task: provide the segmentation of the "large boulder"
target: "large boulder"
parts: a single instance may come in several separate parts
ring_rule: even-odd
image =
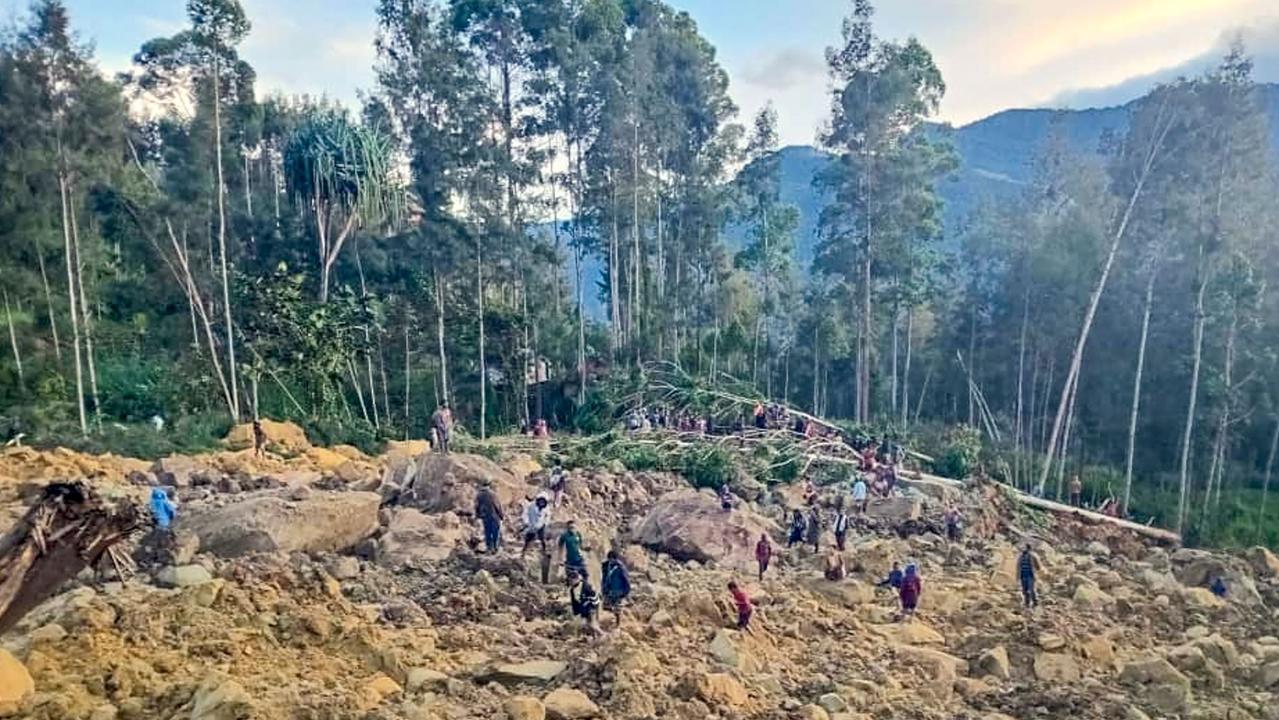
[[[384,534],[378,540],[377,562],[397,567],[412,564],[417,560],[438,561],[447,558],[458,543],[470,535],[470,530],[455,513],[450,512],[433,515],[427,515],[414,508],[393,508]]]
[[[773,522],[744,507],[725,512],[714,494],[708,490],[681,489],[666,493],[657,500],[633,533],[633,539],[639,543],[680,560],[713,561],[726,561],[734,563],[753,563],[754,548],[761,534],[777,534],[777,527]]]
[[[1145,700],[1162,711],[1170,713],[1182,712],[1191,700],[1191,684],[1188,678],[1178,670],[1166,658],[1157,657],[1138,660],[1125,664],[1120,674],[1120,681],[1142,688]]]
[[[1255,575],[1259,577],[1274,578],[1279,577],[1279,558],[1267,548],[1256,545],[1245,552],[1245,556],[1250,564]]]
[[[263,418],[260,422],[265,435],[267,449],[276,452],[290,454],[303,454],[312,447],[302,427],[290,422],[278,422]],[[223,440],[224,445],[231,450],[242,450],[254,447],[254,436],[252,423],[243,423],[233,427]]]
[[[159,484],[177,488],[188,488],[195,484],[196,476],[206,476],[215,472],[207,465],[202,462],[188,456],[174,455],[157,460],[152,466],[151,470]]]
[[[481,673],[476,679],[480,682],[485,683],[494,682],[509,686],[515,686],[528,684],[547,685],[567,669],[566,663],[554,660],[533,660],[518,663],[507,663],[496,665]]]
[[[959,676],[966,673],[968,666],[966,661],[938,650],[921,647],[896,644],[893,648],[893,653],[905,663],[919,668],[922,672],[922,684],[918,686],[918,692],[923,696],[942,703],[948,703],[953,696],[955,682]]]
[[[495,493],[510,517],[518,512],[529,488],[511,473],[486,458],[477,455],[426,453],[417,458],[413,478],[403,489],[401,501],[428,513],[454,512],[464,515],[473,514],[475,497],[479,486],[486,481],[491,484]]]
[[[872,500],[867,507],[867,516],[895,523],[913,520],[917,520],[921,517],[923,504],[919,497],[899,496]]]
[[[603,716],[600,708],[584,693],[579,690],[568,688],[558,688],[545,696],[542,700],[546,713],[546,717],[550,720],[584,720]]]
[[[255,552],[334,552],[348,549],[374,534],[378,527],[378,511],[381,499],[377,494],[362,492],[317,492],[295,499],[279,494],[254,497],[221,507],[195,511],[179,520],[181,526],[199,537],[201,550],[225,557],[236,557]]]
[[[745,687],[733,676],[725,673],[704,673],[692,680],[696,696],[712,707],[726,707],[731,708],[743,706],[749,702],[749,695]]]
[[[1036,677],[1043,681],[1054,683],[1066,683],[1078,681],[1082,675],[1077,662],[1072,655],[1061,653],[1040,652],[1035,656],[1033,669]]]
[[[19,708],[26,697],[34,693],[34,684],[31,676],[24,665],[11,655],[7,650],[0,649],[0,714],[9,714],[14,712]]]

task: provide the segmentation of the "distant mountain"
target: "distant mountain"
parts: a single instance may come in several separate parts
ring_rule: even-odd
[[[985,198],[995,198],[1017,192],[1030,178],[1035,160],[1052,132],[1060,132],[1075,150],[1085,153],[1097,152],[1103,135],[1108,132],[1122,135],[1125,130],[1130,108],[1130,104],[1118,107],[1078,110],[1016,109],[1001,112],[979,121],[956,128],[935,127],[933,132],[948,137],[959,157],[960,168],[953,176],[942,181],[938,188],[945,202],[945,220],[949,237]],[[816,241],[816,225],[824,200],[812,184],[812,179],[829,159],[825,152],[809,146],[789,146],[781,150],[782,200],[798,207],[801,218],[796,240],[798,266],[807,269]],[[1279,84],[1261,85],[1264,105],[1271,119],[1272,146],[1279,156]]]

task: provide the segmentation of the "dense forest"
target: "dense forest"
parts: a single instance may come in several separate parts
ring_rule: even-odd
[[[10,439],[141,453],[200,448],[236,421],[259,415],[298,420],[323,439],[361,443],[424,434],[431,410],[447,401],[472,436],[509,432],[545,416],[557,430],[577,428],[611,380],[671,364],[707,384],[730,383],[776,401],[931,446],[979,439],[988,471],[1021,487],[1059,496],[1067,477],[1081,473],[1093,497],[1117,496],[1137,515],[1215,542],[1279,541],[1279,514],[1265,504],[1279,437],[1275,150],[1244,47],[1234,48],[1214,72],[1160,86],[1132,105],[1125,128],[1085,155],[1054,137],[1036,152],[1033,179],[1015,194],[982,202],[947,238],[938,186],[959,169],[959,157],[931,122],[946,91],[942,73],[923,44],[877,37],[868,0],[856,0],[827,54],[831,112],[817,143],[832,158],[813,179],[823,204],[811,266],[796,259],[797,208],[780,200],[776,109],[739,119],[726,74],[693,18],[657,0],[380,0],[375,83],[353,109],[322,99],[261,94],[238,48],[253,28],[238,0],[189,0],[187,28],[139,47],[130,74],[105,77],[60,0],[36,0],[28,16],[0,38],[0,297],[6,351],[0,362],[0,410]]]

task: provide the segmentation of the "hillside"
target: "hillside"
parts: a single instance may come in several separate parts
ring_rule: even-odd
[[[946,205],[947,237],[952,239],[964,220],[983,199],[1015,192],[1031,175],[1035,158],[1052,133],[1059,132],[1075,150],[1085,153],[1097,152],[1101,137],[1108,132],[1121,134],[1125,129],[1129,105],[1117,107],[1079,110],[1010,109],[958,128],[935,127],[934,132],[949,139],[959,156],[960,168],[954,176],[942,181],[939,188]],[[796,244],[800,267],[806,269],[811,258],[822,198],[812,185],[812,177],[823,165],[825,154],[812,146],[790,146],[781,150],[782,164],[782,199],[798,207],[802,216]],[[1279,153],[1279,84],[1261,85],[1264,105],[1271,119],[1273,146]]]

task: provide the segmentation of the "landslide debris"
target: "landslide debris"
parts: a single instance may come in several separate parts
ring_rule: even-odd
[[[676,474],[575,469],[553,517],[552,537],[572,517],[581,528],[593,573],[607,550],[618,549],[630,569],[634,593],[618,625],[610,612],[602,616],[604,635],[595,638],[571,617],[557,567],[550,584],[541,583],[538,552],[523,553],[514,523],[525,501],[544,487],[547,475],[530,456],[425,456],[422,447],[396,446],[380,457],[312,448],[281,432],[265,458],[246,448],[153,463],[22,449],[6,451],[0,470],[0,497],[9,516],[19,516],[45,481],[76,476],[141,496],[153,482],[172,486],[180,510],[175,538],[147,535],[130,544],[141,572],[125,580],[82,573],[0,639],[0,717],[82,720],[289,718],[463,719],[468,718],[829,718],[982,718],[1278,718],[1279,645],[1272,608],[1279,607],[1279,559],[1259,548],[1240,555],[1156,547],[1115,529],[1023,510],[991,487],[931,494],[912,490],[856,520],[845,555],[850,576],[834,583],[821,577],[832,535],[823,533],[821,553],[786,546],[780,529],[797,500],[787,488],[763,488],[726,514],[710,490],[695,491]],[[497,487],[509,521],[502,550],[494,557],[477,552],[479,531],[470,515],[477,483]],[[925,589],[917,618],[899,622],[893,593],[876,585],[894,561],[918,563]],[[1016,548],[1029,539],[1042,559],[1039,610],[1023,613],[1017,588]],[[750,632],[733,630],[734,611],[724,585],[734,578],[759,605]],[[958,501],[967,521],[964,539],[950,544],[938,533],[944,501]],[[759,532],[771,533],[778,556],[763,582],[756,580],[752,549]],[[1203,588],[1212,577],[1225,577],[1231,591],[1221,600]],[[816,502],[832,508],[843,488],[825,486]]]

